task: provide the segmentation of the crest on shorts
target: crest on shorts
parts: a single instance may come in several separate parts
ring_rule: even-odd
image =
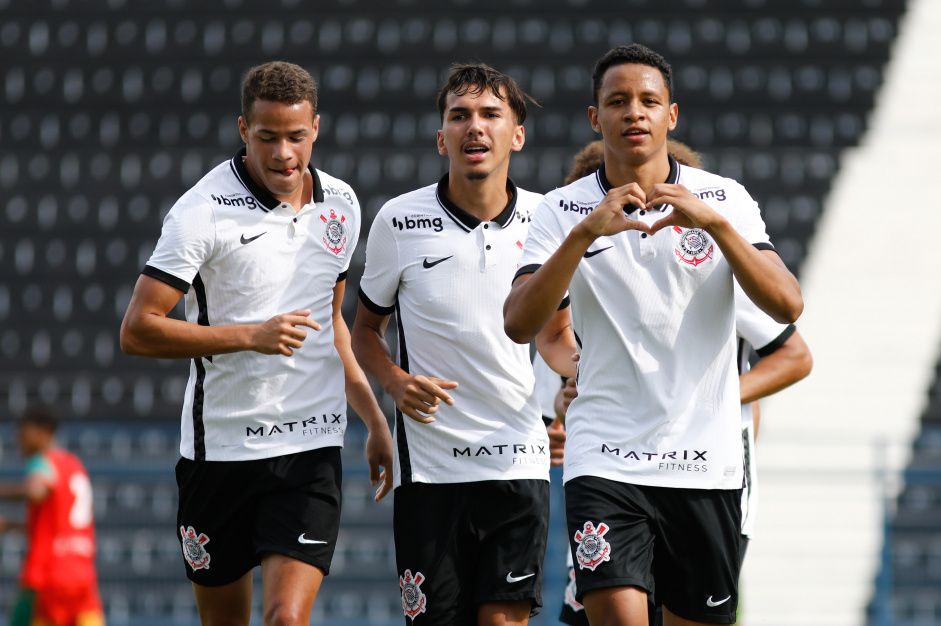
[[[603,562],[610,560],[611,545],[603,538],[610,528],[605,523],[599,522],[596,528],[592,521],[586,521],[582,530],[576,532],[573,539],[579,544],[576,553],[576,559],[581,569],[589,569],[593,571]]]
[[[342,251],[347,241],[345,222],[345,216],[341,215],[338,217],[335,210],[331,209],[328,217],[321,214],[320,218],[325,224],[325,228],[323,237],[323,241],[328,250],[337,255]]]
[[[695,267],[706,261],[707,259],[711,259],[714,251],[714,246],[710,239],[704,230],[699,228],[695,228],[684,230],[678,227],[674,226],[674,231],[681,235],[674,249],[677,260]]]
[[[182,548],[184,557],[194,571],[201,569],[209,569],[210,555],[204,545],[210,541],[209,537],[202,533],[197,534],[192,526],[185,528],[181,525],[180,530],[182,541]]]
[[[413,576],[410,570],[406,569],[404,573],[400,578],[401,597],[404,614],[414,620],[416,616],[425,611],[426,607],[426,597],[420,588],[421,583],[426,579],[419,571]]]
[[[564,603],[570,607],[575,612],[581,611],[585,608],[581,603],[576,600],[576,591],[575,572],[574,567],[570,567],[568,571],[569,580],[564,591]]]

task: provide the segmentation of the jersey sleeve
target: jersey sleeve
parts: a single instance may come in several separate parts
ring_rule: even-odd
[[[365,270],[360,282],[359,297],[368,309],[380,315],[387,315],[393,312],[401,275],[398,248],[394,233],[381,211],[373,222],[367,240]]]
[[[35,454],[28,460],[25,471],[27,480],[37,480],[43,484],[50,488],[54,487],[57,478],[54,466],[44,454]]]
[[[142,273],[166,283],[186,293],[200,268],[212,253],[215,239],[215,228],[214,213],[210,205],[195,194],[186,194],[171,209],[164,220],[160,237],[155,248]]]
[[[361,207],[357,197],[351,187],[350,189],[352,208],[356,215],[355,224],[349,236],[349,244],[345,262],[336,282],[341,282],[347,278],[348,273],[354,253],[358,243],[361,230],[362,218]]]
[[[757,203],[741,184],[737,184],[733,187],[734,199],[734,210],[732,224],[736,231],[747,241],[760,250],[775,250],[771,243]]]
[[[778,348],[795,332],[796,328],[792,325],[782,324],[775,321],[750,300],[737,281],[734,281],[734,297],[736,316],[736,333],[752,345],[761,357],[766,356]]]
[[[513,279],[521,275],[535,272],[559,248],[565,237],[550,198],[546,196],[540,204],[535,213],[523,246],[523,252],[519,262],[520,266]]]

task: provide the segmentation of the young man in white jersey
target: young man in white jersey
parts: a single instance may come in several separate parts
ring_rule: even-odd
[[[455,66],[437,97],[442,126],[437,135],[439,153],[449,158],[449,170],[437,183],[392,199],[380,211],[371,227],[352,343],[358,360],[392,397],[396,405],[394,478],[395,484],[394,533],[405,624],[468,625],[526,624],[532,610],[541,605],[541,585],[548,519],[549,442],[536,397],[528,347],[512,343],[503,332],[502,309],[532,216],[542,197],[518,188],[508,177],[510,154],[523,148],[527,98],[513,79],[483,64]],[[571,354],[573,346],[566,344],[567,306],[552,318],[540,338],[557,339],[563,353]],[[394,361],[383,335],[393,312],[397,316],[397,354]]]
[[[551,316],[568,291],[572,304],[572,323],[581,346],[578,373],[579,396],[568,407],[565,463],[566,510],[579,594],[592,625],[648,624],[647,593],[652,591],[664,606],[665,624],[734,623],[740,551],[741,493],[743,477],[738,378],[735,367],[733,274],[751,300],[778,322],[793,323],[803,308],[799,285],[770,245],[756,204],[737,182],[677,164],[667,151],[667,132],[675,127],[678,111],[672,97],[672,70],[662,57],[637,44],[615,48],[599,60],[593,73],[595,105],[588,109],[592,127],[603,135],[605,163],[597,174],[547,194],[530,230],[517,278],[505,305],[505,329],[514,341],[529,342]]]
[[[388,425],[354,356],[341,310],[347,272],[360,229],[360,206],[350,186],[310,166],[311,150],[319,129],[316,85],[307,71],[296,65],[275,61],[251,69],[244,81],[239,129],[245,146],[233,159],[214,168],[170,209],[154,252],[137,283],[121,329],[122,348],[126,353],[156,358],[192,358],[182,417],[180,461],[175,469],[179,488],[178,536],[203,624],[248,624],[251,615],[252,569],[261,564],[265,623],[306,624],[323,577],[328,574],[338,532],[341,492],[340,450],[346,425],[347,398],[368,427],[367,456],[377,501],[392,487],[379,468],[391,466],[392,443]],[[186,322],[166,316],[185,295]]]
[[[755,456],[755,438],[757,434],[758,400],[778,392],[806,377],[811,372],[812,360],[808,347],[794,326],[777,323],[755,306],[735,283],[736,325],[738,364],[742,410],[742,440],[745,452],[745,483],[742,496],[741,558],[743,562],[749,540],[753,536],[757,504],[756,493],[757,477]],[[576,592],[573,560],[568,552],[568,583],[565,589],[560,622],[574,626],[587,626],[588,622],[583,605],[576,600]],[[596,173],[603,161],[603,142],[596,141],[589,144],[575,156],[573,168],[565,180],[566,184]],[[668,151],[681,165],[702,169],[700,155],[681,142],[669,138]],[[650,624],[662,624],[662,614],[650,601]],[[757,351],[760,360],[757,366],[751,369],[749,357],[753,349]],[[567,405],[562,408],[563,415]]]

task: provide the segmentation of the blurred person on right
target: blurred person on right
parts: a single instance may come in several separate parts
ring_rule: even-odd
[[[17,446],[26,460],[25,477],[20,481],[0,483],[0,498],[26,501],[27,511],[25,523],[0,517],[0,531],[23,530],[27,537],[27,548],[19,579],[20,592],[9,619],[10,626],[101,626],[104,622],[95,566],[95,540],[91,484],[84,466],[77,457],[55,445],[54,436],[58,423],[56,416],[46,408],[34,407],[24,411],[17,424]]]
[[[659,54],[637,44],[614,48],[599,60],[593,72],[594,102],[588,118],[604,140],[604,164],[596,174],[549,193],[536,213],[504,312],[506,333],[517,342],[529,342],[569,292],[574,330],[580,341],[578,365],[559,374],[576,375],[579,395],[568,408],[564,475],[567,519],[576,574],[577,601],[584,603],[591,625],[647,625],[649,592],[663,604],[666,626],[735,622],[740,555],[741,493],[744,477],[736,351],[733,276],[759,308],[780,323],[792,324],[804,309],[799,286],[770,244],[757,205],[738,182],[678,164],[668,153],[666,133],[676,127],[678,109],[672,94],[672,68]]]

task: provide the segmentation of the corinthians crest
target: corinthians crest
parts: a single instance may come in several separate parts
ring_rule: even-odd
[[[420,588],[421,583],[426,579],[419,571],[413,576],[410,570],[406,569],[404,573],[400,578],[401,597],[404,614],[414,620],[416,616],[425,611],[426,607],[426,597]]]
[[[341,215],[338,217],[335,210],[331,209],[329,213],[329,218],[321,214],[320,218],[325,224],[325,228],[323,237],[323,241],[328,250],[337,255],[342,251],[347,241],[345,226],[345,216]]]
[[[197,534],[192,526],[185,528],[181,525],[180,530],[182,541],[182,548],[184,557],[194,571],[201,569],[209,569],[210,556],[204,545],[211,540],[204,533]]]
[[[674,226],[674,231],[680,234],[679,240],[674,250],[677,260],[695,267],[713,257],[714,246],[710,239],[704,230],[699,228],[695,228],[684,230],[678,227]]]
[[[579,544],[576,552],[576,556],[580,569],[589,569],[593,571],[603,562],[610,560],[611,545],[603,538],[610,528],[605,523],[599,522],[596,528],[592,521],[586,521],[582,530],[575,532],[574,539]]]

